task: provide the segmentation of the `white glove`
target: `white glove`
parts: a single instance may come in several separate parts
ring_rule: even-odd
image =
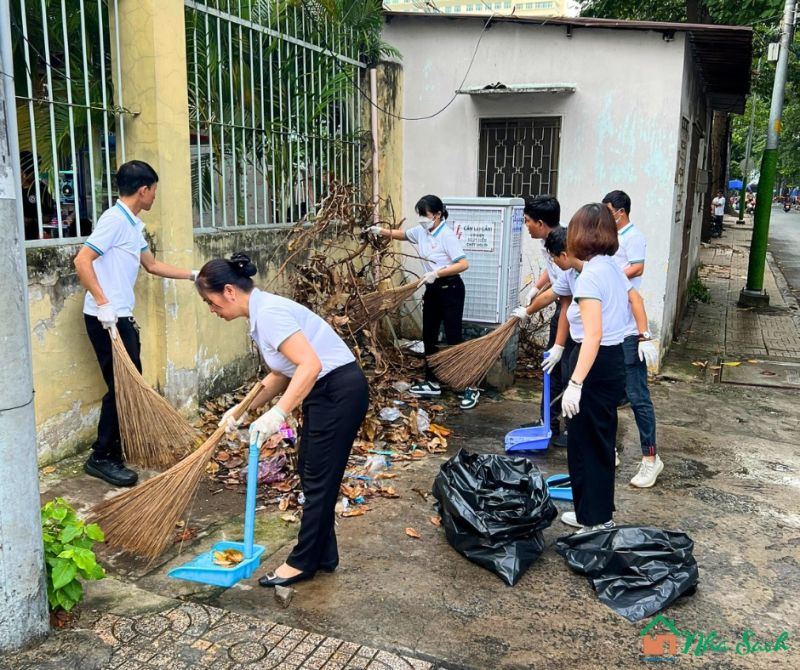
[[[638,355],[640,361],[645,361],[648,367],[655,367],[658,363],[658,353],[654,343],[648,340],[638,342]]]
[[[270,437],[279,431],[281,426],[285,421],[286,415],[279,407],[275,406],[250,424],[250,442],[253,443],[255,436],[257,438],[259,446]]]
[[[109,330],[113,329],[118,320],[114,307],[109,303],[105,303],[105,304],[98,306],[97,318],[105,329]]]
[[[529,320],[530,316],[527,312],[527,309],[524,307],[516,307],[512,313],[512,317],[519,319],[521,325],[525,324]]]
[[[239,406],[238,403],[225,412],[218,424],[219,427],[225,428],[225,433],[232,433],[236,431],[241,424],[246,422],[247,418],[247,412],[243,413],[237,420],[234,415]]]
[[[195,283],[199,274],[199,270],[192,270],[191,273],[190,280]]]
[[[369,227],[367,232],[374,237],[381,237],[383,228],[378,225],[373,225]]]
[[[567,418],[572,418],[579,413],[580,407],[580,402],[582,387],[571,380],[570,380],[567,388],[564,392],[561,399],[561,403],[563,415]]]
[[[564,351],[564,347],[554,343],[553,347],[546,352],[547,355],[541,366],[545,373],[551,373],[554,367],[558,364],[562,357]]]
[[[431,271],[424,274],[420,279],[417,286],[421,286],[424,284],[432,284],[439,278],[437,271]]]
[[[539,293],[541,290],[534,285],[527,293],[525,305],[529,305]]]

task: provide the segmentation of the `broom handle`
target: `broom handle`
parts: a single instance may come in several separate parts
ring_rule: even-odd
[[[255,439],[250,442],[247,475],[246,499],[244,529],[244,555],[245,559],[249,559],[253,557],[254,537],[254,527],[259,459],[259,449],[257,436],[254,436]]]
[[[260,381],[258,381],[239,404],[234,414],[235,419],[240,419],[248,410],[250,406],[260,392],[263,387]]]

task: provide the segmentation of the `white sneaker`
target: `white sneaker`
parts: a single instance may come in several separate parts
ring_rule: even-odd
[[[578,522],[576,517],[576,513],[574,512],[567,512],[563,513],[560,519],[562,523],[573,527],[580,528],[584,527]]]
[[[658,476],[662,471],[664,467],[663,462],[657,454],[654,461],[642,460],[637,473],[630,481],[631,485],[638,488],[648,488],[654,485]]]
[[[415,396],[424,397],[437,397],[441,395],[441,389],[439,383],[428,381],[414,384],[409,388],[409,392]]]
[[[575,534],[580,534],[600,530],[609,530],[614,528],[616,524],[612,519],[604,523],[591,526],[584,526],[577,530]]]
[[[619,467],[620,465],[620,463],[619,452],[615,450],[615,467]]]

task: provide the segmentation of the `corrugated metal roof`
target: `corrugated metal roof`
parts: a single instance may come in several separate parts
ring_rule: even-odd
[[[666,40],[679,31],[688,33],[689,41],[697,62],[711,107],[716,110],[743,113],[745,100],[750,89],[752,58],[752,45],[753,29],[748,26],[729,26],[710,24],[673,23],[646,21],[631,21],[607,19],[559,17],[547,18],[508,16],[494,16],[491,22],[527,24],[534,26],[561,26],[569,33],[574,29],[632,30],[661,32]],[[397,18],[410,20],[477,21],[486,21],[486,16],[459,14],[386,12],[386,20],[391,21]]]

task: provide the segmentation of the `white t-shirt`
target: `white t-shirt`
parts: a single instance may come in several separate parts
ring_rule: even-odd
[[[717,216],[721,216],[725,214],[725,209],[726,199],[721,196],[712,199],[712,204],[714,207],[714,214]]]
[[[280,345],[290,336],[299,331],[303,333],[320,360],[322,367],[318,380],[337,368],[355,361],[355,357],[344,342],[327,322],[304,306],[286,298],[262,291],[254,288],[249,300],[250,335],[258,347],[268,367],[273,371],[290,378],[294,375],[297,366],[279,351]]]
[[[555,286],[563,272],[554,262],[551,255],[543,245],[542,247],[542,255],[545,263],[545,267],[551,286]]]
[[[144,224],[125,204],[118,200],[115,205],[106,210],[100,217],[95,228],[84,244],[100,255],[93,262],[93,267],[101,288],[116,312],[118,316],[131,316],[135,305],[134,287],[140,266],[140,256],[149,246],[144,237]],[[83,312],[88,315],[97,316],[98,307],[92,295],[87,291],[85,296]]]
[[[621,343],[628,332],[631,317],[628,292],[633,287],[611,256],[599,255],[584,263],[582,272],[578,273],[574,270],[565,271],[553,289],[556,294],[561,296],[572,295],[573,300],[567,311],[571,338],[580,343],[584,338],[584,330],[580,314],[579,303],[580,299],[598,299],[601,303],[602,334],[601,345],[608,346]]]
[[[617,264],[623,271],[631,265],[645,262],[646,252],[646,239],[642,233],[632,223],[628,223],[627,225],[618,231],[618,237],[619,247],[614,257]],[[639,291],[642,281],[642,275],[630,279],[631,284]]]
[[[429,272],[446,267],[466,257],[461,244],[453,230],[443,220],[438,227],[430,233],[422,223],[406,231],[406,239],[416,246],[425,272]]]

